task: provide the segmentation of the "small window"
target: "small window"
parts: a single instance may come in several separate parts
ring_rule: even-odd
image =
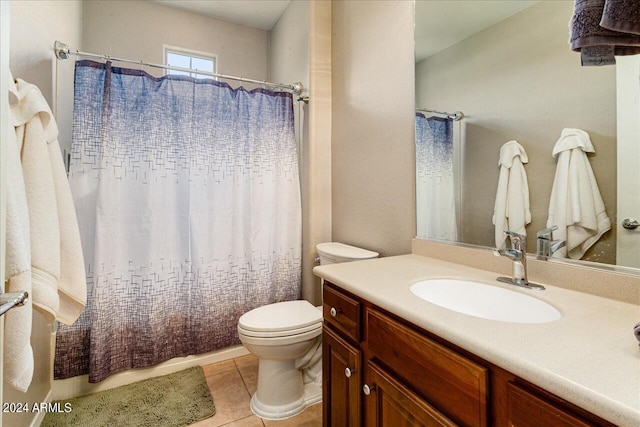
[[[179,49],[165,47],[165,61],[167,65],[212,73],[216,73],[216,56],[211,54],[207,54],[185,50],[177,50]],[[189,72],[177,70],[167,69],[167,74],[174,75],[185,75],[198,78],[211,78],[211,76],[194,72]]]

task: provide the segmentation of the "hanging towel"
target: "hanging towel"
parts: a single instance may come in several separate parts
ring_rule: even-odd
[[[633,5],[627,0],[605,0],[605,4],[600,25],[601,26],[610,30],[627,33],[640,35],[640,6],[636,0]]]
[[[589,247],[593,245],[602,235],[611,228],[611,222],[606,213],[604,204],[596,181],[586,153],[595,153],[594,148],[588,134],[584,131],[577,129],[564,129],[552,152],[554,158],[557,158],[557,167],[551,195],[547,227],[558,225],[558,230],[554,232],[554,238],[566,241],[566,245],[554,253],[555,257],[569,257],[573,259],[580,259]]]
[[[570,24],[571,32],[570,41],[571,49],[579,52],[583,47],[598,46],[610,46],[613,55],[632,55],[640,53],[640,36],[638,32],[640,25],[640,8],[630,6],[626,0],[576,0],[574,11]]]
[[[31,262],[28,212],[25,188],[18,146],[15,136],[15,130],[12,126],[8,132],[7,151],[7,164],[6,239],[6,251],[5,255],[6,267],[5,278],[7,282],[4,292],[13,292],[24,290],[31,294]],[[32,318],[32,302],[27,302],[24,306],[11,310],[5,314],[3,362],[4,368],[4,379],[13,387],[22,392],[26,392],[32,380],[34,364],[33,353],[30,342]],[[10,105],[17,102],[17,89],[14,84],[9,87],[9,99]],[[10,84],[14,82],[11,77]]]
[[[18,79],[16,86],[17,90],[11,106],[11,113],[20,150],[29,217],[31,252],[32,300],[35,307],[42,311],[48,321],[58,320],[66,324],[71,324],[78,318],[86,303],[86,284],[83,258],[77,221],[58,141],[58,129],[48,104],[37,87]]]
[[[523,164],[528,162],[528,157],[523,147],[517,141],[513,140],[503,144],[500,150],[500,156],[498,164],[500,169],[497,191],[494,208],[493,223],[495,227],[495,246],[500,249],[505,247],[507,237],[503,231],[510,230],[526,236],[526,225],[531,222],[531,217],[529,199],[529,193],[527,177]]]

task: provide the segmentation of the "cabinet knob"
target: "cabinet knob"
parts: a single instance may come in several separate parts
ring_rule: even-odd
[[[357,371],[354,369],[350,369],[352,368],[347,367],[344,371],[346,377],[349,378]]]
[[[334,307],[333,306],[330,310],[330,314],[332,317],[336,317],[339,312],[339,309],[338,309]]]
[[[375,390],[375,385],[370,386],[366,384],[364,384],[363,387],[363,391],[366,396],[368,396],[370,395],[372,390]]]

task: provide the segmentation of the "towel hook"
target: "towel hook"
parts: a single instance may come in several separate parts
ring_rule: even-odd
[[[21,290],[22,291],[4,293],[0,294],[0,316],[4,314],[11,309],[15,307],[23,306],[28,300],[29,295],[27,291]]]

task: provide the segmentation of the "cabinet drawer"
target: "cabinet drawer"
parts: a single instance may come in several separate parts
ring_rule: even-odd
[[[353,339],[357,342],[360,342],[360,317],[361,303],[349,297],[337,290],[325,284],[323,288],[323,316],[326,322],[330,324],[348,337]]]
[[[587,423],[575,415],[560,408],[525,390],[516,384],[509,382],[507,388],[508,426],[519,427],[536,427],[540,426],[551,427],[585,427],[595,425]]]
[[[406,383],[456,423],[466,426],[487,426],[487,391],[488,369],[464,357],[442,345],[414,331],[385,315],[372,309],[367,309],[365,313],[365,327],[367,344],[374,357],[393,369]]]

